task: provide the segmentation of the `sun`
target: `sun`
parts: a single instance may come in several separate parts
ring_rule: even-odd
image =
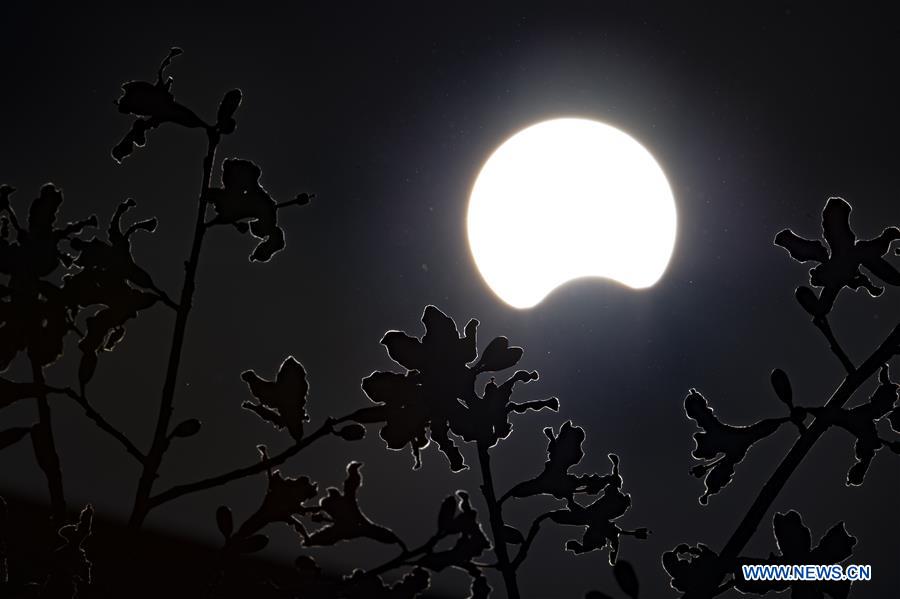
[[[489,158],[479,173],[471,192],[467,220],[468,236],[473,258],[484,280],[499,298],[515,308],[532,308],[560,285],[577,278],[594,276],[609,278],[636,290],[654,285],[667,268],[675,243],[677,219],[674,197],[665,174],[650,152],[631,136],[611,126],[587,119],[566,118],[545,121],[524,129],[507,140]]]

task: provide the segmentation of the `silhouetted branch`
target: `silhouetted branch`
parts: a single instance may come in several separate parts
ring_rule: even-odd
[[[540,530],[542,522],[551,517],[553,513],[548,512],[540,515],[533,521],[528,533],[517,554],[511,563],[513,569],[518,569],[527,557],[529,551]]]
[[[498,567],[503,577],[509,599],[518,599],[520,596],[515,569],[510,561],[504,533],[505,524],[503,520],[501,506],[497,499],[493,482],[489,449],[485,443],[479,441],[477,444],[479,461],[483,481],[481,489],[488,507],[494,550],[497,557]]]
[[[100,429],[107,433],[119,442],[139,463],[143,464],[146,457],[131,441],[126,435],[111,424],[92,406],[83,393],[79,393],[70,388],[60,388],[48,387],[48,390],[52,392],[65,395],[74,400],[83,410],[88,418],[94,421]]]
[[[188,319],[192,305],[197,270],[205,232],[204,223],[216,150],[221,138],[216,130],[207,128],[208,144],[202,167],[202,177],[193,237],[189,258],[185,264],[185,275],[179,303],[156,426],[151,447],[143,463],[144,467],[139,482],[129,523],[133,527],[140,527],[150,508],[150,494],[165,452],[168,446],[167,436],[174,405],[175,391]]]
[[[447,535],[438,532],[420,546],[413,549],[405,549],[397,556],[367,571],[371,575],[380,575],[396,568],[416,565],[410,561],[419,556],[427,554],[432,552],[436,546]]]
[[[847,373],[852,373],[855,369],[854,365],[842,348],[834,335],[829,323],[827,316],[823,316],[812,319],[814,324],[823,334],[828,341],[832,351],[844,367]]]
[[[737,557],[752,537],[780,491],[794,471],[817,441],[831,424],[825,419],[817,417],[796,442],[764,486],[746,514],[724,547],[720,555],[725,559],[733,559]],[[824,406],[825,410],[839,408],[844,405],[862,384],[897,353],[900,342],[900,324],[898,324],[872,354],[855,370],[847,375]]]
[[[157,295],[160,301],[170,308],[177,312],[179,309],[179,304],[172,300],[170,296],[164,291],[154,284],[153,284],[148,288],[151,290]]]
[[[273,467],[281,464],[314,443],[314,442],[335,432],[334,426],[347,420],[347,418],[328,419],[316,430],[303,438],[287,449],[278,454],[268,457],[249,466],[239,468],[223,474],[190,483],[174,486],[148,499],[148,510],[185,495],[217,487],[242,478],[267,471]]]
[[[33,427],[31,437],[36,459],[47,480],[54,522],[59,525],[65,522],[66,514],[66,506],[60,462],[53,435],[52,424],[52,416],[46,392],[40,392],[37,397],[39,422]],[[38,385],[45,386],[43,368],[36,360],[30,358],[33,382]]]

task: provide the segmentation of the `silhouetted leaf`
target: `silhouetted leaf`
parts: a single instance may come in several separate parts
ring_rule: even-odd
[[[343,577],[331,576],[324,573],[311,557],[303,555],[297,558],[295,562],[297,581],[288,588],[294,593],[285,596],[314,597],[349,599],[414,599],[429,588],[430,577],[427,571],[419,567],[415,567],[393,584],[386,584],[379,576],[360,570],[355,570],[349,575]]]
[[[232,512],[229,507],[222,505],[216,510],[216,521],[219,532],[227,539],[232,535],[234,527]]]
[[[362,513],[358,504],[357,493],[362,484],[362,478],[360,471],[362,464],[358,462],[351,462],[347,468],[348,475],[341,490],[332,487],[327,490],[327,496],[321,499],[319,503],[321,510],[329,519],[329,523],[309,535],[304,541],[306,546],[332,545],[341,541],[357,538],[369,538],[385,544],[403,544],[391,530],[375,524]]]
[[[692,454],[695,459],[707,461],[691,469],[691,473],[699,478],[705,476],[706,490],[699,500],[704,506],[708,501],[708,497],[718,492],[732,480],[735,465],[741,462],[752,445],[775,432],[789,418],[765,419],[749,426],[733,426],[720,422],[702,395],[692,388],[684,403],[686,415],[695,421],[702,430],[694,434],[696,446]]]
[[[787,565],[818,564],[837,564],[850,557],[856,539],[847,533],[842,522],[834,526],[821,538],[816,548],[811,548],[811,535],[797,512],[777,513],[773,519],[773,527],[780,554],[770,554],[767,559],[741,558],[734,560],[723,559],[705,545],[689,546],[683,543],[663,555],[663,566],[671,578],[671,587],[691,597],[712,597],[721,593],[720,585],[726,576],[733,575],[733,587],[741,592],[762,595],[772,591],[779,592],[789,588],[793,589],[793,597],[807,599],[824,599],[826,594],[834,599],[846,599],[850,582],[815,582],[803,580],[793,581],[747,581],[739,570],[741,565],[756,564]]]
[[[609,458],[613,466],[611,474],[607,477],[601,495],[586,507],[573,500],[567,502],[567,509],[549,512],[550,519],[558,524],[585,527],[581,541],[570,540],[566,544],[566,549],[578,554],[600,549],[609,549],[609,563],[614,566],[618,555],[620,536],[624,534],[642,539],[647,537],[649,531],[644,528],[629,530],[621,529],[614,521],[624,515],[631,505],[631,496],[620,491],[623,481],[619,472],[619,457],[610,453]]]
[[[492,379],[480,395],[475,388],[478,374],[514,366],[522,354],[521,348],[509,347],[506,338],[497,338],[490,343],[479,361],[476,340],[477,320],[470,320],[461,337],[454,321],[434,306],[426,306],[422,318],[426,331],[421,340],[399,331],[388,331],[381,341],[394,361],[407,369],[406,373],[376,372],[362,381],[362,389],[377,407],[361,409],[350,417],[361,423],[385,422],[380,434],[390,449],[400,449],[409,445],[414,456],[416,469],[421,465],[421,450],[433,440],[448,459],[452,471],[459,471],[467,467],[451,433],[469,441],[477,441],[489,447],[510,434],[509,414],[546,408],[559,409],[556,398],[520,403],[509,401],[516,383],[536,380],[536,372],[519,371],[499,386]]]
[[[633,566],[628,562],[624,560],[618,560],[613,567],[613,573],[617,583],[625,594],[632,599],[638,599],[639,593],[639,583]]]
[[[776,513],[773,519],[773,530],[780,554],[772,554],[765,560],[745,558],[740,560],[740,564],[768,564],[772,565],[819,564],[823,565],[838,564],[849,558],[856,543],[856,538],[848,534],[842,521],[835,525],[823,535],[816,547],[812,547],[810,530],[805,526],[799,513],[795,511],[784,513]],[[791,588],[793,597],[807,599],[824,599],[826,595],[835,599],[843,599],[847,597],[851,583],[847,581],[810,581],[806,580],[794,581],[783,580],[775,581],[755,581],[745,580],[743,576],[736,575],[734,587],[741,592],[761,595],[771,591],[778,592]]]
[[[798,302],[808,314],[814,317],[820,317],[825,315],[827,311],[813,290],[805,286],[800,286],[795,291],[795,296]]]
[[[453,496],[447,496],[442,502],[439,510],[438,519],[438,531],[440,532],[449,533],[451,528],[454,524],[457,507],[457,497]]]
[[[793,393],[789,379],[786,373],[780,369],[774,369],[771,374],[771,383],[779,399],[786,404],[789,408],[793,407]]]
[[[63,193],[51,183],[41,187],[39,196],[32,202],[28,212],[27,227],[23,227],[9,201],[12,188],[4,186],[0,211],[6,213],[0,225],[0,273],[9,276],[8,284],[0,287],[0,371],[5,370],[18,352],[27,351],[30,360],[41,366],[53,363],[62,354],[64,337],[73,328],[67,302],[61,289],[53,282],[45,279],[60,267],[68,268],[72,263],[72,258],[60,250],[58,245],[63,241],[71,241],[87,227],[97,225],[94,217],[57,228],[56,223],[59,209],[63,201]],[[9,242],[10,225],[15,234],[15,241]]]
[[[891,410],[888,416],[888,419],[892,430],[897,433],[900,433],[900,406],[896,406],[895,408]]]
[[[165,75],[165,71],[174,57],[182,53],[181,48],[172,48],[159,67],[156,81],[152,83],[145,81],[129,81],[122,85],[123,94],[116,102],[119,112],[136,116],[131,129],[119,143],[112,149],[112,155],[118,163],[132,153],[135,146],[142,147],[146,144],[146,132],[166,122],[170,122],[189,128],[209,128],[192,110],[175,101],[172,91],[172,78]]]
[[[304,367],[290,355],[281,365],[275,381],[269,381],[261,378],[252,370],[246,371],[240,376],[248,385],[252,394],[261,403],[243,402],[242,407],[254,412],[262,419],[271,423],[278,429],[286,428],[294,439],[299,441],[303,435],[303,423],[310,419],[305,410],[306,398],[309,388]]]
[[[864,267],[874,276],[891,285],[900,285],[900,272],[883,258],[894,241],[900,239],[900,229],[893,227],[886,228],[878,237],[870,240],[857,240],[849,224],[851,206],[841,198],[829,198],[823,211],[822,226],[824,239],[828,246],[828,251],[820,241],[805,239],[788,230],[781,231],[775,238],[775,244],[785,248],[794,259],[800,262],[812,261],[820,263],[810,270],[810,282],[813,286],[823,288],[818,299],[804,286],[797,290],[797,299],[812,316],[823,316],[829,313],[840,290],[845,287],[855,290],[863,287],[873,296],[879,296],[884,290],[876,285],[859,268]]]
[[[90,535],[94,511],[91,505],[87,505],[81,512],[77,523],[63,526],[59,530],[59,537],[63,540],[63,544],[55,550],[52,556],[51,571],[42,591],[42,597],[75,597],[80,586],[90,584],[92,564],[88,559],[85,551],[84,544]]]
[[[171,436],[177,438],[187,438],[196,435],[201,429],[201,422],[197,419],[188,419],[178,424],[172,431]]]
[[[487,383],[482,394],[478,395],[468,402],[467,409],[456,413],[450,420],[450,427],[453,433],[470,442],[477,442],[487,447],[493,447],[499,440],[507,438],[512,433],[512,424],[509,420],[510,413],[523,413],[529,410],[540,410],[546,408],[558,411],[559,401],[555,398],[518,403],[510,401],[516,383],[527,383],[538,379],[538,372],[521,370],[516,372],[502,384],[497,385],[493,378]]]
[[[476,569],[477,575],[472,577],[472,582],[470,586],[470,593],[467,599],[489,599],[492,589],[489,584],[487,578]]]
[[[454,535],[459,535],[451,548],[432,552],[422,557],[415,563],[436,572],[452,567],[464,570],[471,574],[475,568],[473,561],[491,546],[481,527],[477,513],[471,505],[468,494],[459,490],[455,495],[444,499],[439,512],[439,533],[442,538]],[[473,579],[473,588],[477,581]]]
[[[431,413],[423,388],[417,382],[418,374],[403,375],[390,372],[376,372],[362,381],[362,389],[373,402],[382,404],[375,408],[367,408],[354,413],[354,419],[361,423],[386,422],[379,434],[390,449],[401,449],[408,444],[412,451],[415,461],[414,467],[418,468],[421,464],[420,450],[428,445],[429,439],[426,430],[430,423]],[[451,468],[458,470],[465,467],[457,453],[453,453],[454,457]]]
[[[680,544],[672,550],[664,553],[662,557],[663,566],[670,577],[670,585],[674,589],[692,597],[716,597],[719,585],[725,575],[734,572],[736,563],[732,560],[725,560],[721,558],[705,544],[701,543],[695,546]]]
[[[306,501],[315,498],[318,493],[317,485],[305,476],[298,478],[285,477],[277,470],[268,469],[267,474],[268,486],[262,504],[239,528],[234,536],[245,538],[257,532],[270,523],[285,523],[295,528],[301,535],[305,535],[305,530],[297,517],[309,511],[311,506],[304,505]],[[263,459],[267,457],[266,449],[260,446],[260,452]]]
[[[571,421],[566,421],[556,436],[551,428],[545,428],[544,432],[548,439],[548,459],[544,465],[544,469],[536,478],[520,483],[512,488],[506,495],[520,498],[543,494],[551,495],[559,499],[572,499],[575,493],[597,494],[606,484],[614,480],[615,475],[603,476],[594,474],[586,475],[569,474],[569,470],[580,462],[584,456],[582,445],[585,438],[584,429],[573,425]]]
[[[237,89],[233,89],[225,94],[219,106],[217,113],[217,126],[219,131],[224,134],[230,134],[235,130],[236,124],[233,116],[241,102],[242,96],[241,90]]]
[[[355,571],[344,579],[340,587],[339,597],[350,599],[414,599],[429,588],[430,575],[423,568],[414,568],[397,582],[392,585],[386,584],[378,576],[372,575],[360,570]]]
[[[266,262],[276,253],[285,247],[284,231],[278,226],[277,217],[278,209],[276,203],[259,182],[262,170],[250,160],[226,159],[222,166],[222,187],[208,189],[207,200],[212,203],[217,215],[209,224],[231,224],[240,232],[249,232],[256,238],[261,240],[249,257],[251,261]]]
[[[509,347],[509,342],[507,338],[503,337],[497,337],[490,342],[483,352],[479,361],[474,367],[476,371],[499,371],[510,368],[518,363],[524,353],[521,347]]]
[[[92,377],[96,368],[99,352],[110,351],[124,338],[126,321],[137,317],[138,313],[154,305],[159,299],[155,286],[149,274],[135,263],[132,254],[131,237],[136,231],[155,231],[156,219],[151,219],[135,222],[123,231],[122,218],[136,203],[129,199],[119,204],[109,222],[106,241],[95,237],[89,240],[73,239],[70,245],[80,253],[74,262],[81,270],[64,278],[64,291],[67,304],[71,306],[84,307],[95,305],[101,306],[95,313],[86,319],[87,333],[78,344],[83,354],[79,369],[79,380],[84,386]]]

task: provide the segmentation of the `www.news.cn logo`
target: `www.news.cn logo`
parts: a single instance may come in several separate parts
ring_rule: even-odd
[[[814,565],[810,564],[802,565],[775,565],[755,564],[753,565],[742,565],[742,573],[745,581],[870,581],[872,577],[871,565]]]

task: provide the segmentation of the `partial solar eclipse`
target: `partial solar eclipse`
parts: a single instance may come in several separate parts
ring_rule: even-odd
[[[467,224],[470,247],[478,269],[493,293],[515,308],[533,308],[558,286],[574,279],[591,276],[608,278],[635,289],[650,287],[660,279],[670,260],[676,236],[676,212],[673,194],[664,173],[652,155],[638,141],[612,126],[585,119],[565,118],[542,122],[524,129],[507,140],[490,156],[475,181],[469,203]]]

